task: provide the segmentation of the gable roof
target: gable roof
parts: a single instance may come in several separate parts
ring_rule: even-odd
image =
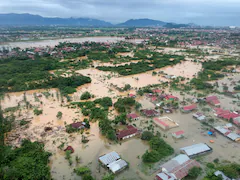
[[[123,130],[119,132],[118,131],[117,138],[120,139],[127,136],[134,134],[138,132],[138,129],[131,125],[126,127],[128,128],[125,130]]]
[[[191,104],[193,105],[185,106],[182,108],[186,111],[190,111],[193,110],[197,108],[197,105],[195,104]]]
[[[171,133],[177,135],[175,136],[183,135],[185,133],[183,132],[185,131],[181,130],[173,133]]]
[[[99,156],[99,160],[102,164],[107,165],[121,158],[120,157],[114,150],[113,152],[111,152],[100,157]]]
[[[181,165],[175,168],[170,172],[173,173],[177,179],[181,179],[188,175],[188,171],[192,168],[196,166],[196,167],[200,167],[200,164],[195,160],[189,159],[189,160],[185,162]]]
[[[130,114],[129,115],[128,113],[127,118],[131,118],[134,119],[139,117],[137,114],[133,113]]]

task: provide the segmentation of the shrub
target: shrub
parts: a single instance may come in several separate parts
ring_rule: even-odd
[[[91,98],[91,94],[87,91],[83,93],[80,98],[82,100],[87,100]]]
[[[38,115],[37,116],[43,113],[43,110],[34,109],[34,115]]]
[[[150,141],[154,136],[152,132],[148,131],[144,131],[142,134],[141,139],[144,140]]]
[[[74,171],[77,175],[81,176],[82,175],[89,174],[91,172],[89,168],[85,166],[80,167],[76,168],[75,167]]]
[[[199,167],[195,167],[197,166],[193,167],[189,170],[188,175],[190,177],[195,178],[199,176],[202,172],[202,169]]]

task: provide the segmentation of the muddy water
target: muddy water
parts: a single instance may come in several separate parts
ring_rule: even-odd
[[[187,78],[193,78],[195,74],[196,76],[201,69],[202,69],[202,65],[200,63],[196,63],[189,61],[184,61],[180,64],[178,64],[173,66],[169,66],[165,68],[162,68],[163,71],[169,75],[181,76]]]
[[[76,151],[72,154],[73,164],[70,168],[66,159],[64,159],[64,154],[59,152],[59,150],[56,150],[57,153],[51,157],[51,168],[52,174],[54,179],[63,179],[64,176],[66,180],[67,179],[80,179],[76,175],[71,173],[76,166],[75,157],[77,156],[81,158],[79,166],[85,165],[90,166],[93,176],[98,180],[100,180],[102,175],[108,171],[99,166],[98,157],[109,152],[114,151],[118,152],[122,158],[131,163],[129,169],[124,171],[118,175],[116,179],[122,179],[123,177],[130,178],[134,178],[138,179],[139,175],[137,175],[138,171],[138,163],[139,165],[141,160],[137,157],[140,156],[150,147],[148,145],[143,143],[140,139],[136,138],[129,139],[121,144],[122,145],[116,144],[111,144],[103,137],[99,133],[99,129],[97,123],[92,123],[88,138],[90,141],[86,144],[81,144],[81,135],[76,135],[74,141],[68,143],[68,145],[71,145]],[[145,176],[144,175],[140,173],[140,178]],[[136,148],[129,148],[134,146]]]
[[[198,143],[205,143],[209,145],[209,146],[213,148],[213,152],[206,157],[206,161],[211,161],[217,158],[224,160],[226,159],[237,162],[239,160],[234,157],[238,157],[238,149],[240,148],[240,144],[238,143],[233,142],[225,137],[217,133],[217,137],[212,137],[208,135],[207,134],[207,130],[205,126],[203,130],[201,124],[201,123],[196,120],[192,118],[192,113],[188,114],[183,114],[179,112],[172,114],[168,115],[168,116],[176,121],[179,125],[179,127],[177,128],[172,129],[166,132],[161,132],[167,134],[168,138],[166,139],[174,148],[177,154],[179,152],[179,148],[187,146]],[[171,133],[179,130],[184,130],[185,134],[185,138],[183,139],[177,140],[177,141],[172,138]],[[210,143],[209,140],[214,140],[214,143]]]
[[[107,36],[105,37],[91,37],[73,38],[56,39],[50,40],[35,41],[19,42],[10,42],[5,44],[1,44],[0,47],[19,47],[23,49],[25,48],[38,47],[43,47],[48,46],[53,47],[57,45],[61,42],[62,42],[81,43],[87,41],[100,42],[104,42],[113,43],[119,41],[123,41],[126,39],[122,37],[111,37]],[[132,40],[129,42],[136,43],[140,43],[144,40],[142,39],[134,39],[136,40]]]

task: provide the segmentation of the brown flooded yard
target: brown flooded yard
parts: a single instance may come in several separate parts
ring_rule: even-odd
[[[190,58],[185,58],[188,60],[182,61],[178,64],[133,75],[123,76],[115,72],[101,71],[93,67],[100,66],[118,66],[138,62],[138,60],[127,62],[122,62],[116,65],[111,62],[105,63],[98,61],[92,61],[92,66],[85,69],[80,68],[74,72],[91,78],[91,83],[77,87],[75,92],[64,97],[58,89],[41,89],[23,92],[7,93],[1,103],[3,111],[9,110],[6,114],[10,115],[12,112],[16,117],[16,128],[6,135],[6,143],[15,147],[19,147],[23,139],[28,139],[41,142],[45,144],[45,150],[51,152],[50,163],[51,174],[53,179],[81,179],[74,172],[74,168],[80,166],[86,166],[90,167],[93,177],[99,180],[109,171],[100,166],[98,160],[99,156],[103,155],[112,151],[116,151],[126,161],[130,164],[129,168],[115,176],[115,180],[146,180],[154,178],[159,169],[158,163],[157,170],[148,174],[143,169],[142,155],[149,149],[149,144],[138,136],[122,141],[114,142],[110,141],[104,136],[103,136],[99,127],[99,121],[94,121],[90,122],[91,128],[83,131],[71,133],[66,133],[66,125],[76,122],[83,121],[86,117],[82,111],[83,107],[71,104],[70,102],[83,102],[92,101],[99,98],[110,97],[114,104],[121,97],[127,97],[133,95],[136,101],[140,103],[142,109],[155,109],[159,112],[160,110],[149,96],[157,94],[144,94],[140,97],[138,89],[151,85],[156,85],[163,94],[158,94],[159,96],[167,93],[178,97],[178,104],[181,108],[182,103],[190,104],[200,91],[189,90],[188,92],[173,91],[172,89],[161,85],[166,82],[172,82],[172,76],[187,78],[186,82],[197,76],[198,72],[202,71],[202,64]],[[186,114],[181,113],[179,109],[173,108],[173,113],[168,114],[163,111],[158,118],[164,117],[168,117],[174,121],[162,120],[173,129],[165,131],[153,124],[153,117],[144,117],[135,106],[127,109],[127,113],[135,113],[140,116],[139,120],[133,121],[128,120],[128,123],[137,127],[140,132],[147,130],[152,126],[155,133],[160,132],[161,136],[166,142],[172,146],[175,151],[174,155],[179,154],[182,147],[204,142],[213,148],[213,152],[200,158],[203,163],[212,161],[217,158],[234,162],[239,162],[239,152],[240,144],[234,142],[219,134],[216,137],[210,136],[206,133],[210,128],[192,117],[192,113]],[[236,74],[228,76],[218,81],[219,85],[218,90],[221,91],[225,83],[231,92],[234,88],[230,81],[239,82],[239,74]],[[231,97],[226,97],[222,94],[216,94],[219,98],[222,107],[234,110],[240,109]],[[115,116],[120,115],[116,107],[110,105],[108,112],[109,124],[114,124],[114,133],[118,133],[118,126],[126,129],[124,125],[115,124],[114,120]],[[227,123],[214,116],[212,111],[213,107],[206,105],[205,110],[206,116],[214,119],[214,123],[219,124]],[[58,76],[68,77],[72,76],[73,71],[69,70],[65,72],[61,69],[50,71],[51,74],[62,74]],[[71,146],[75,151],[71,154],[72,160],[72,164],[66,159],[64,150],[67,146]],[[184,138],[177,140],[172,138],[172,133],[183,129],[185,133]],[[98,37],[99,42],[108,42],[121,40],[121,38],[112,38]],[[166,48],[160,52],[176,53],[182,49],[177,48]],[[117,53],[118,57],[134,57],[134,52]],[[48,42],[25,42],[27,46],[38,46]],[[80,100],[81,95],[85,92],[92,94],[88,100]],[[20,125],[20,121],[24,119],[30,122],[26,125]],[[42,110],[42,114],[37,115],[33,112],[36,110]],[[58,112],[62,112],[62,118],[57,118]],[[71,41],[81,42],[87,40],[77,39]],[[88,58],[84,56],[76,59],[82,60]],[[126,90],[122,89],[129,84],[130,88]],[[169,103],[176,100],[171,100],[165,103],[165,107]],[[84,138],[88,140],[88,143],[83,143]],[[50,42],[50,46],[58,42]],[[69,103],[67,97],[71,99]],[[215,143],[210,143],[211,139]],[[215,83],[215,80],[209,83]],[[200,110],[204,110],[201,106]]]

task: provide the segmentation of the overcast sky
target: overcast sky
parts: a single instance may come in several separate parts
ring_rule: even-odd
[[[26,13],[37,14],[49,17],[86,17],[95,18],[115,23],[123,22],[129,19],[148,18],[170,22],[181,23],[195,23],[201,25],[233,25],[240,26],[240,0],[0,0],[0,13]]]

